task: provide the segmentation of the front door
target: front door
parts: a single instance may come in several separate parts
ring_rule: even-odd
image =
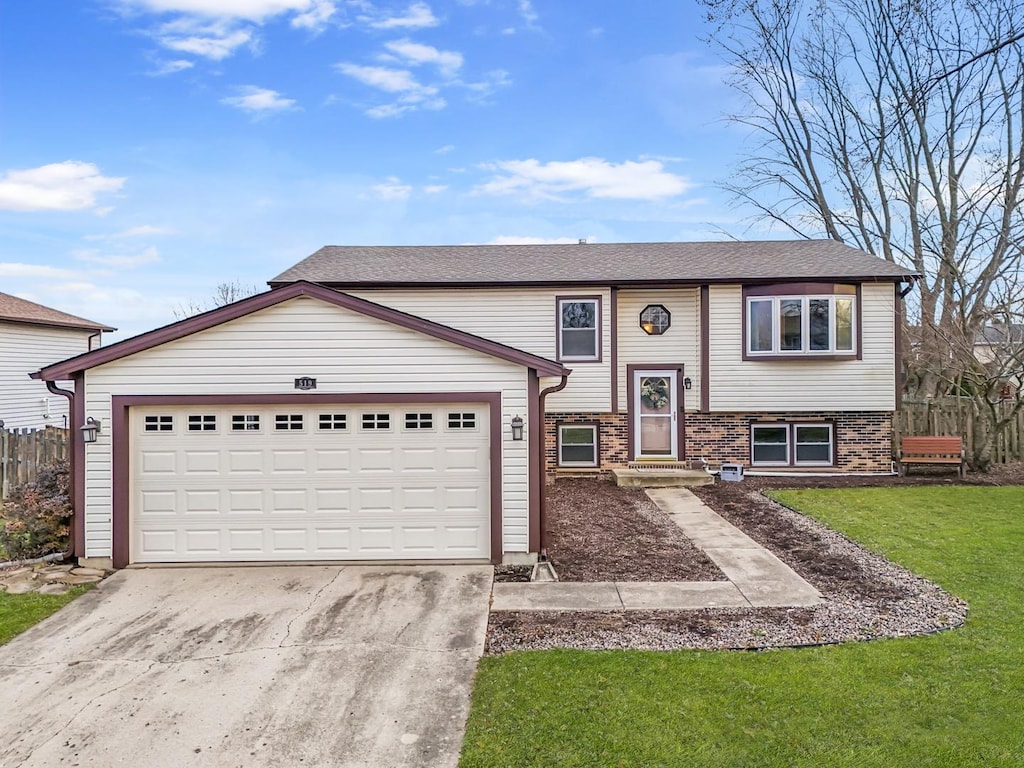
[[[661,370],[634,370],[633,375],[633,400],[632,404],[633,420],[634,458],[639,459],[653,459],[674,460],[678,459],[678,371],[674,369]]]

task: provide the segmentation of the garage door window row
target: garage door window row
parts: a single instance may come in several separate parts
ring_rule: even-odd
[[[429,431],[435,428],[435,413],[428,411],[403,412],[400,423],[405,431]],[[449,431],[475,431],[479,425],[476,412],[447,411],[443,422]],[[393,425],[391,412],[361,412],[358,423],[361,431],[391,431]],[[218,428],[218,415],[201,414],[187,414],[185,418],[185,430],[191,433],[216,433]],[[317,413],[315,421],[317,431],[347,431],[349,427],[349,415],[345,413]],[[273,423],[275,432],[302,432],[305,428],[305,416],[300,413],[274,414]],[[260,432],[262,424],[260,414],[232,414],[229,421],[231,432]],[[173,433],[175,429],[175,417],[171,415],[145,415],[143,422],[144,432]]]

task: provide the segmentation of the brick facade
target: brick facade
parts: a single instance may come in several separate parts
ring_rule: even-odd
[[[750,466],[750,423],[832,423],[836,448],[834,467],[806,468],[819,471],[890,472],[892,468],[892,431],[891,414],[887,412],[807,412],[685,413],[685,459],[704,458],[713,468],[724,462],[735,462]],[[626,466],[629,461],[629,413],[547,413],[545,419],[545,456],[547,473],[557,471],[557,424],[599,424],[598,445],[601,470]],[[773,471],[787,469],[783,467],[770,467]]]

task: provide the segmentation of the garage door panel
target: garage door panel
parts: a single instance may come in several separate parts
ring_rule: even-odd
[[[132,561],[141,562],[259,561],[264,560],[486,558],[489,554],[489,438],[479,426],[488,424],[487,406],[418,404],[414,406],[246,406],[132,408]],[[214,430],[145,431],[143,417],[170,415],[178,426],[193,423],[187,417],[203,415]],[[476,414],[469,429],[445,429],[448,411]],[[389,423],[390,429],[362,429],[364,412]],[[230,428],[233,424],[260,424],[260,430]],[[302,429],[276,429],[278,424],[302,424]]]
[[[220,461],[221,455],[219,451],[199,450],[188,450],[184,452],[184,475],[207,474],[220,474],[221,468]]]
[[[304,474],[308,472],[308,460],[306,450],[274,450],[270,453],[272,458],[271,465],[271,469],[274,474],[288,474],[295,473]]]
[[[260,474],[264,472],[264,455],[262,451],[254,450],[237,450],[227,449],[226,452],[228,459],[228,467],[231,474]]]

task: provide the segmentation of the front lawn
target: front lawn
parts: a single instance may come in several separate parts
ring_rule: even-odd
[[[825,522],[969,601],[971,613],[964,628],[931,636],[826,647],[753,652],[525,652],[481,660],[460,766],[857,766],[1024,766],[1024,487],[935,486],[775,492],[778,499]]]
[[[0,591],[0,645],[7,643],[10,639],[47,617],[87,590],[86,586],[74,586],[64,595],[45,595],[37,593],[14,595]]]

